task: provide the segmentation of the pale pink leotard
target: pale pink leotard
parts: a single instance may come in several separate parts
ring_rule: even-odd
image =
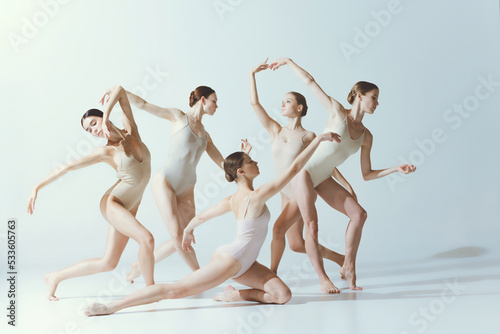
[[[216,250],[232,256],[234,258],[241,263],[241,268],[237,274],[232,277],[235,278],[244,274],[255,262],[266,237],[268,229],[268,225],[270,218],[270,213],[266,205],[264,208],[264,212],[259,217],[251,219],[245,219],[246,214],[250,200],[254,192],[252,192],[249,197],[244,211],[243,218],[237,220],[237,235],[235,240],[230,244],[221,246]]]

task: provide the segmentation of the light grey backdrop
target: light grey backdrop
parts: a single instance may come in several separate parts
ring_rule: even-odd
[[[467,1],[261,1],[231,0],[209,1],[45,1],[1,2],[0,8],[2,73],[0,83],[2,102],[0,129],[2,150],[0,207],[2,222],[12,217],[19,219],[20,270],[37,269],[45,273],[103,253],[108,225],[97,209],[101,195],[116,181],[115,171],[103,164],[72,172],[40,191],[34,216],[26,215],[26,204],[32,188],[57,165],[87,153],[105,141],[94,139],[80,128],[80,118],[85,110],[95,107],[104,89],[119,84],[153,103],[188,110],[188,95],[197,85],[209,85],[217,91],[220,106],[214,117],[203,118],[207,129],[224,156],[239,149],[239,138],[249,138],[255,146],[253,157],[260,163],[261,173],[255,184],[260,185],[274,177],[268,138],[249,105],[248,70],[266,58],[290,57],[311,73],[326,92],[346,106],[346,95],[355,81],[368,80],[380,86],[380,107],[363,121],[373,134],[372,167],[385,168],[408,161],[418,166],[417,172],[409,177],[395,176],[365,183],[361,177],[358,152],[339,168],[351,183],[368,214],[358,261],[416,259],[459,247],[474,246],[498,252],[500,188],[498,138],[500,87],[499,5],[497,0]],[[314,132],[322,132],[328,113],[289,68],[257,74],[260,102],[276,119],[284,93],[293,89],[306,95],[310,108],[303,125]],[[207,209],[235,189],[205,154],[198,168],[197,199],[199,209]],[[157,171],[167,159],[170,123],[134,109],[141,135],[152,153],[152,170]],[[216,247],[234,238],[234,217],[229,214],[196,230],[200,263],[205,264]],[[346,219],[318,200],[321,240],[342,253]],[[168,238],[148,186],[137,218],[154,233],[158,244]],[[137,246],[131,242],[120,265],[126,269],[136,257]],[[305,258],[287,251],[283,264],[284,268]],[[273,222],[279,213],[278,195],[269,202]],[[269,236],[259,259],[269,265]],[[187,265],[184,271],[168,274],[176,280],[188,272]],[[113,120],[120,122],[120,112],[117,106]],[[1,238],[4,242],[6,229],[2,223]],[[180,261],[176,255],[170,261]]]

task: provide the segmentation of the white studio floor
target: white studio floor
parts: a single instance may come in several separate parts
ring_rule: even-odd
[[[20,292],[17,327],[8,329],[8,333],[43,333],[49,334],[72,333],[298,333],[385,333],[402,334],[425,333],[500,333],[500,260],[494,251],[472,246],[464,246],[412,261],[367,263],[358,263],[358,282],[365,290],[358,292],[347,290],[347,283],[338,279],[337,268],[332,264],[325,265],[336,285],[343,290],[337,295],[326,295],[319,293],[319,285],[313,272],[306,266],[289,266],[287,271],[283,270],[280,275],[291,288],[293,293],[291,301],[285,305],[263,305],[249,302],[231,303],[220,303],[212,301],[214,294],[222,291],[225,285],[199,295],[181,300],[162,301],[158,303],[126,309],[110,316],[88,318],[83,315],[82,308],[90,301],[119,298],[145,285],[140,278],[135,284],[128,284],[123,278],[125,267],[118,267],[115,271],[67,281],[61,284],[57,294],[61,300],[57,302],[49,302],[45,297],[45,289],[42,272],[22,273],[18,287]],[[170,267],[167,271],[160,263],[155,274],[158,283],[164,283],[161,278],[176,270]]]

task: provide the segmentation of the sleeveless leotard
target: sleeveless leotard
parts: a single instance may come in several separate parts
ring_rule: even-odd
[[[119,179],[104,195],[112,195],[118,198],[123,204],[126,209],[130,211],[133,208],[142,200],[143,193],[150,178],[151,173],[150,156],[150,152],[144,143],[140,142],[142,149],[143,162],[137,161],[134,157],[128,156],[122,151],[118,150],[113,146],[119,154],[120,160],[117,167],[117,175]]]
[[[272,154],[275,170],[278,175],[284,172],[287,168],[291,166],[296,157],[304,150],[305,146],[303,142],[303,138],[308,134],[307,130],[301,138],[297,140],[293,140],[285,143],[279,137],[280,131],[272,143]],[[281,190],[288,198],[292,198],[293,196],[290,183],[289,183]]]
[[[252,219],[245,219],[246,212],[254,191],[250,195],[245,208],[243,218],[237,220],[237,235],[235,240],[231,244],[222,246],[216,250],[228,254],[240,262],[241,268],[237,274],[232,277],[235,278],[244,274],[255,262],[266,237],[268,229],[268,225],[270,218],[270,213],[266,205],[264,207],[264,211],[259,217]]]
[[[172,186],[176,195],[180,194],[186,190],[194,186],[196,182],[196,168],[201,156],[206,149],[208,140],[208,133],[202,138],[193,133],[189,125],[189,119],[186,114],[186,125],[171,135],[170,146],[170,152],[168,160],[160,172],[163,176]]]
[[[310,159],[306,164],[304,168],[308,171],[311,177],[314,188],[331,176],[334,169],[341,164],[351,155],[358,151],[363,141],[364,132],[359,139],[353,140],[350,136],[348,127],[347,116],[342,123],[332,129],[326,128],[323,133],[332,132],[339,134],[341,137],[341,143],[327,141],[321,142],[319,146]]]

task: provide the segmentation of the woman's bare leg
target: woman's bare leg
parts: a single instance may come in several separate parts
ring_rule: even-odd
[[[184,203],[193,203],[192,208],[194,214],[194,199],[193,188],[187,190],[177,197],[168,181],[160,174],[156,174],[153,179],[152,184],[153,193],[157,206],[170,234],[175,249],[181,257],[193,271],[200,268],[194,249],[191,253],[185,252],[182,248],[182,243],[183,231],[185,227],[189,222],[184,222],[178,207],[180,205],[184,207]],[[170,251],[168,247],[164,248],[167,252],[161,256],[165,255]]]
[[[123,299],[106,304],[93,303],[88,306],[85,312],[88,316],[111,314],[128,307],[147,304],[159,301],[165,299],[177,299],[192,296],[215,287],[219,285],[238,272],[241,268],[241,264],[231,256],[223,253],[216,252],[212,257],[211,261],[205,266],[191,273],[176,283],[170,284],[158,284],[146,287],[131,294]]]
[[[292,181],[292,188],[303,219],[306,227],[305,230],[305,246],[307,254],[319,278],[321,286],[321,291],[328,293],[338,293],[339,291],[331,281],[325,272],[321,251],[318,240],[318,223],[317,212],[315,206],[315,201],[317,196],[313,186],[311,178],[308,172],[303,169]]]
[[[127,243],[129,238],[117,231],[110,225],[108,232],[107,243],[105,252],[102,258],[87,259],[62,270],[45,275],[45,282],[48,287],[48,299],[52,301],[60,300],[55,296],[55,292],[59,283],[70,278],[85,276],[113,270],[116,266]]]
[[[250,287],[253,289],[246,289],[236,290],[230,285],[225,289],[224,293],[216,296],[213,300],[222,301],[255,301],[263,303],[268,303],[283,304],[289,301],[291,297],[291,292],[287,285],[274,273],[268,268],[257,262],[255,262],[250,268],[249,270],[239,277],[232,279],[236,282]]]
[[[341,275],[347,280],[351,289],[356,290],[361,290],[361,287],[356,286],[356,277],[355,266],[357,253],[359,246],[363,227],[367,217],[367,213],[352,196],[352,195],[335,181],[329,178],[316,187],[316,191],[323,199],[329,205],[336,210],[348,216],[350,220],[346,230],[345,242],[346,246],[345,255],[345,261],[340,271]]]
[[[191,190],[191,192],[185,192],[177,198],[177,211],[179,220],[182,232],[187,225],[195,215],[194,198],[194,194]],[[168,257],[177,251],[175,246],[175,242],[171,239],[158,246],[154,252],[155,259],[155,263],[157,263]],[[141,272],[137,261],[132,264],[132,270],[127,276],[127,280],[133,283],[133,280],[141,275]],[[195,270],[199,268],[199,264],[198,267],[191,267],[192,270]]]
[[[278,267],[285,249],[286,245],[286,241],[285,236],[287,231],[293,224],[296,220],[300,218],[300,212],[296,201],[291,201],[285,205],[280,215],[276,221],[273,227],[273,238],[271,244],[271,271],[277,274]]]
[[[155,264],[161,261],[176,252],[175,246],[172,240],[170,239],[159,246],[155,249],[154,254],[155,260]],[[139,266],[139,262],[135,261],[132,265],[131,271],[127,275],[126,280],[133,284],[136,278],[142,275],[142,273]]]
[[[106,248],[105,252],[102,258],[98,258],[85,260],[62,270],[45,275],[45,281],[48,287],[49,292],[48,295],[49,300],[55,301],[59,299],[55,296],[55,292],[59,283],[70,278],[85,276],[113,270],[117,265],[129,238],[119,232],[111,225],[108,230],[108,234]],[[139,204],[133,209],[131,210],[131,214],[135,217]]]
[[[300,218],[286,231],[286,235],[289,245],[290,249],[295,252],[302,253],[306,253],[304,236],[303,238],[304,224],[302,218]],[[344,255],[338,253],[320,244],[319,245],[322,257],[336,263],[342,267],[344,260]],[[296,199],[289,199],[294,201]]]
[[[105,195],[101,201],[101,211],[108,222],[118,231],[124,235],[137,241],[139,245],[138,261],[147,286],[154,284],[154,239],[151,233],[139,222],[137,220],[133,214],[125,209],[118,199],[112,195]]]

